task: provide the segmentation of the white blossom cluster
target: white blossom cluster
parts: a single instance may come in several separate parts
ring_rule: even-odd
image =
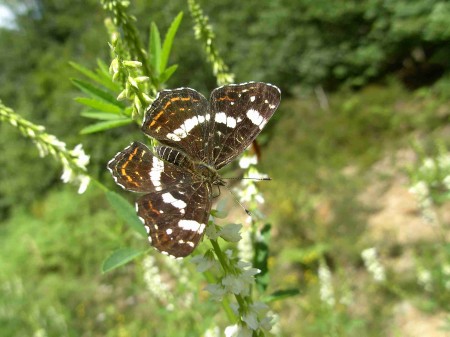
[[[256,274],[260,273],[260,270],[252,267],[251,263],[240,260],[232,257],[232,250],[227,250],[222,257],[226,259],[227,265],[224,276],[216,283],[209,284],[204,288],[210,293],[210,297],[214,300],[220,301],[228,294],[239,296],[247,299],[250,295],[251,287],[254,283],[254,278]],[[231,305],[232,310],[241,320],[240,324],[227,327],[225,331],[225,336],[252,336],[253,331],[261,329],[268,331],[271,329],[273,318],[269,311],[268,306],[261,302],[255,302],[248,304],[247,301],[245,306],[241,307],[236,303]],[[228,241],[233,242],[240,239],[239,231],[243,227],[240,225],[230,224],[221,228],[211,223],[206,230],[206,235],[212,240],[216,240],[219,236]],[[191,260],[196,266],[199,272],[204,272],[208,270],[218,269],[221,265],[210,250],[203,255],[194,256]]]
[[[0,120],[5,120],[18,129],[25,136],[29,138],[36,144],[40,157],[44,157],[49,154],[62,163],[63,167],[63,172],[61,179],[66,183],[71,182],[79,185],[78,193],[84,193],[90,182],[90,177],[86,174],[89,157],[84,151],[81,144],[77,145],[73,150],[67,150],[66,144],[53,135],[46,133],[44,126],[34,124],[17,115],[13,110],[3,105],[0,100]]]
[[[437,215],[433,208],[434,202],[431,192],[431,189],[435,188],[441,190],[441,195],[449,195],[450,187],[450,153],[443,153],[435,158],[425,158],[419,168],[412,173],[412,177],[413,183],[409,190],[412,193],[417,197],[424,219],[430,223],[437,223]]]
[[[271,330],[273,323],[274,319],[273,314],[269,311],[269,307],[265,304],[261,302],[255,302],[250,305],[246,313],[240,315],[242,320],[243,324],[236,324],[229,326],[225,329],[225,337],[249,337],[253,336],[253,332],[260,329],[267,332]],[[232,308],[236,315],[239,315],[238,308],[235,304]]]
[[[425,290],[429,292],[432,291],[433,287],[433,281],[431,272],[428,270],[423,268],[419,268],[419,270],[417,272],[417,280],[418,284],[424,288]]]
[[[385,271],[384,266],[380,263],[376,249],[377,248],[371,247],[373,248],[368,248],[362,251],[361,255],[365,265],[367,269],[372,275],[375,281],[378,282],[384,282],[386,279]]]
[[[174,311],[175,307],[173,303],[173,296],[167,282],[163,282],[161,277],[161,273],[156,263],[155,257],[151,255],[147,255],[143,261],[143,265],[144,271],[143,278],[149,292],[157,299],[166,305],[166,309],[169,311]]]
[[[332,275],[330,270],[328,266],[325,261],[321,260],[319,265],[318,274],[320,286],[320,297],[322,301],[326,304],[331,307],[335,305],[335,300],[334,291],[332,283]]]
[[[85,192],[90,182],[90,177],[87,175],[79,172],[84,172],[87,170],[86,166],[88,165],[90,157],[83,151],[82,144],[78,144],[73,150],[69,150],[68,152],[70,156],[70,162],[65,156],[61,156],[61,161],[63,165],[63,173],[60,179],[65,183],[74,183],[79,185],[78,193],[81,194]],[[77,171],[74,170],[74,165],[77,169]]]

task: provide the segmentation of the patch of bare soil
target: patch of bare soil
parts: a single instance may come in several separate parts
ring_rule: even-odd
[[[404,168],[409,164],[413,164],[415,157],[414,152],[405,150],[397,153],[393,156],[379,162],[368,175],[377,177],[369,184],[359,198],[361,202],[369,207],[373,211],[367,220],[368,230],[364,240],[384,251],[388,247],[401,247],[399,256],[387,258],[383,256],[382,261],[388,269],[405,276],[415,277],[415,266],[412,245],[425,242],[437,242],[442,240],[442,231],[437,224],[427,222],[422,216],[416,197],[409,192],[408,179]],[[450,332],[441,330],[445,320],[446,313],[430,314],[422,311],[414,306],[409,302],[403,301],[394,306],[392,320],[388,330],[388,336],[417,337],[439,337],[450,336]],[[445,223],[450,220],[450,209],[443,207],[439,212],[441,220]]]
[[[400,302],[394,309],[393,323],[392,323],[389,336],[394,337],[400,336],[403,337],[449,337],[449,331],[444,331],[443,327],[446,317],[444,313],[430,315],[423,312],[414,307],[410,302]]]

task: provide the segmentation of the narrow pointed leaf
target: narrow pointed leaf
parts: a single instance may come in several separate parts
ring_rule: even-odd
[[[122,126],[127,125],[133,122],[133,120],[128,118],[123,118],[125,119],[115,120],[110,120],[92,124],[84,128],[80,131],[80,134],[89,134],[103,131],[115,128]]]
[[[125,264],[133,260],[147,251],[145,250],[138,250],[131,248],[123,248],[115,251],[105,260],[102,266],[102,272],[104,273],[108,272]]]
[[[126,119],[125,117],[117,114],[113,114],[109,113],[92,111],[87,111],[85,112],[81,112],[81,114],[80,115],[86,118],[101,120],[122,120]]]
[[[108,75],[106,78],[102,75],[97,74],[94,72],[85,67],[73,62],[69,62],[70,65],[85,76],[97,83],[114,92],[120,91],[120,87],[112,81],[111,77]]]
[[[103,82],[102,83],[104,87],[114,92],[118,92],[122,89],[119,83],[112,80],[112,76],[109,71],[109,67],[100,59],[97,59],[97,63],[98,67],[96,70],[96,72]]]
[[[124,109],[119,105],[118,106],[119,102],[115,101],[118,103],[114,104],[103,101],[97,99],[82,97],[77,97],[79,98],[75,98],[75,101],[99,111],[111,113],[120,114],[122,113]]]
[[[95,97],[115,105],[121,106],[123,109],[124,107],[123,103],[118,102],[115,96],[106,91],[91,84],[87,82],[77,79],[71,79],[72,83],[82,91],[88,95]]]
[[[101,83],[101,80],[97,74],[85,67],[74,62],[69,62],[70,65],[78,71],[87,77],[96,82]]]
[[[163,73],[165,70],[167,65],[171,50],[175,36],[183,17],[183,13],[181,12],[180,12],[173,21],[170,26],[165,36],[162,49],[160,67],[160,73]]]
[[[163,72],[160,77],[159,80],[160,83],[165,83],[173,74],[177,69],[178,67],[178,65],[172,65]]]
[[[146,232],[144,226],[138,218],[135,210],[133,206],[125,199],[116,193],[111,191],[107,191],[106,196],[108,201],[119,217],[126,223],[134,230],[143,236],[148,237]]]
[[[285,289],[276,291],[269,295],[263,298],[263,301],[266,303],[284,299],[290,297],[296,296],[296,295],[300,294],[300,293],[299,289],[293,288],[291,289]]]
[[[160,62],[161,54],[161,43],[159,30],[154,22],[151,22],[151,27],[149,45],[149,55],[151,68],[153,71],[155,75],[155,77],[159,77]]]

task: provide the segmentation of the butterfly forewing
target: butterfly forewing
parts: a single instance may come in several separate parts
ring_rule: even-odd
[[[147,194],[138,199],[136,205],[137,213],[143,222],[149,234],[150,242],[155,248],[164,253],[176,257],[184,257],[188,255],[193,251],[200,241],[203,235],[208,219],[211,208],[211,184],[198,182],[188,186],[184,186],[176,189],[164,191],[163,193],[155,193]]]
[[[193,89],[187,88],[181,88],[173,90],[165,90],[159,93],[157,97],[147,112],[142,127],[143,132],[156,139],[161,143],[180,150],[190,156],[190,158],[202,161],[209,157],[208,148],[204,143],[210,138],[211,128],[211,118],[208,108],[208,102],[205,97]]]
[[[214,115],[214,126],[213,130],[214,140],[214,148],[212,152],[212,162],[217,169],[219,169],[231,161],[245,150],[257,136],[278,107],[280,100],[280,91],[277,87],[270,84],[258,82],[252,82],[248,83],[224,86],[214,90],[211,95],[210,104],[211,115]]]

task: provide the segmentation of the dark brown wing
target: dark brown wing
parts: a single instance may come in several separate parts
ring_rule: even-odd
[[[190,159],[204,161],[209,157],[207,140],[209,139],[212,126],[210,121],[211,117],[208,108],[208,102],[203,95],[192,89],[188,88],[180,88],[178,89],[161,91],[147,111],[142,127],[144,133],[154,138],[163,144],[179,150],[188,155]]]
[[[148,233],[150,243],[158,250],[164,254],[176,257],[184,257],[191,254],[201,240],[208,221],[211,208],[211,185],[208,183],[199,183],[201,182],[175,189],[152,193],[142,196],[136,203],[136,210]]]
[[[214,139],[214,148],[212,152],[212,163],[218,169],[224,166],[245,150],[257,136],[276,110],[280,102],[281,96],[280,90],[276,86],[260,82],[249,82],[249,83],[226,85],[216,89],[211,93],[210,102],[210,106],[211,116],[214,116],[214,126],[212,132]]]
[[[123,188],[130,191],[146,193],[151,192],[157,192],[175,186],[192,183],[192,175],[185,170],[171,163],[158,158],[147,146],[139,142],[134,142],[120,152],[109,162],[107,166],[117,184]],[[176,150],[171,151],[176,152]]]

